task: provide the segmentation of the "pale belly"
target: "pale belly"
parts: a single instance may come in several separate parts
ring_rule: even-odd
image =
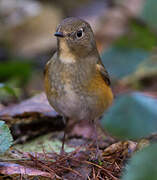
[[[92,96],[84,96],[84,92],[82,95],[81,93],[79,94],[75,92],[69,84],[66,84],[64,87],[64,96],[61,96],[56,99],[55,98],[51,99],[49,99],[50,103],[54,108],[59,113],[64,116],[78,121],[79,120],[85,120],[92,121],[99,116],[99,110],[95,107],[96,105],[96,97]]]
[[[46,84],[48,84],[47,89],[47,96],[49,101],[52,106],[59,114],[77,121],[81,120],[85,120],[92,121],[98,118],[102,115],[104,111],[111,103],[112,98],[111,95],[112,94],[110,89],[105,83],[101,76],[96,73],[94,78],[94,72],[91,74],[85,70],[83,65],[81,71],[78,71],[78,67],[74,66],[67,66],[63,64],[57,64],[58,61],[53,61],[51,68],[51,72],[48,72],[51,74],[50,79],[46,79]],[[91,87],[86,87],[88,85]],[[56,68],[58,71],[56,72]]]

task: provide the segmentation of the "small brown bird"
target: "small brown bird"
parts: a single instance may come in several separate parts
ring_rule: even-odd
[[[93,32],[89,24],[85,21],[81,19],[71,17],[63,20],[58,26],[55,34],[54,34],[57,38],[57,51],[54,55],[48,62],[45,69],[45,88],[48,100],[50,104],[59,114],[63,116],[64,120],[67,120],[75,122],[84,121],[89,121],[89,122],[98,120],[102,115],[105,110],[111,105],[113,99],[113,95],[110,86],[110,81],[109,76],[101,61],[96,45],[94,37]],[[64,142],[62,146],[62,152],[63,150]]]

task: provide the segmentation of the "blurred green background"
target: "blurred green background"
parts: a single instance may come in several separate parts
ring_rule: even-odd
[[[61,0],[57,1],[47,0],[43,1],[35,0],[1,0],[0,3],[0,101],[3,105],[7,105],[18,102],[44,90],[43,85],[43,71],[45,64],[53,54],[56,48],[56,39],[53,35],[55,31],[56,27],[60,22],[63,19],[70,16],[77,16],[82,17],[92,22],[93,18],[98,18],[105,10],[111,4],[108,2],[99,0],[96,2],[88,0],[72,1],[74,0],[66,1],[66,2]],[[96,13],[99,8],[101,10],[100,14]]]
[[[43,83],[43,70],[46,63],[56,50],[56,40],[53,35],[57,26],[62,19],[71,16],[81,17],[90,23],[94,32],[97,44],[102,60],[110,75],[115,99],[112,107],[105,114],[101,121],[101,126],[114,136],[123,139],[139,139],[150,135],[157,132],[157,68],[157,0],[80,0],[76,1],[72,0],[65,1],[61,0],[0,0],[0,110],[8,106],[28,98],[44,90]],[[132,160],[124,175],[124,179],[130,179],[134,180],[140,178],[132,177],[132,169],[136,165],[142,166],[146,162],[147,164],[147,158],[153,159],[157,148],[156,145],[151,148],[146,150],[146,154],[151,156],[148,157],[143,153]],[[152,170],[157,165],[152,163],[148,170]],[[149,176],[149,179],[156,179],[156,174],[152,177]],[[137,162],[139,156],[141,160]],[[142,177],[143,180],[148,176]]]
[[[138,0],[134,1],[122,0],[100,0],[96,1],[92,0],[67,1],[59,0],[47,0],[43,1],[39,0],[1,0],[0,3],[0,84],[0,102],[4,105],[20,101],[37,93],[43,91],[43,73],[44,65],[53,54],[56,48],[56,40],[53,34],[57,25],[63,19],[70,16],[75,16],[80,17],[88,21],[91,25],[95,34],[97,45],[103,61],[111,77],[112,81],[113,90],[115,94],[122,92],[129,89],[144,91],[155,91],[156,87],[155,83],[157,74],[157,66],[155,54],[157,41],[156,30],[156,18],[157,12],[156,10],[157,4],[155,0],[145,1]]]
[[[56,1],[48,0],[43,1],[35,0],[1,0],[0,3],[0,89],[0,108],[19,102],[43,91],[43,70],[46,63],[56,50],[56,39],[53,35],[57,26],[62,19],[71,16],[81,17],[90,23],[94,32],[97,44],[102,60],[110,75],[112,84],[112,88],[115,96],[115,102],[107,115],[102,119],[101,124],[116,136],[131,138],[137,138],[155,131],[152,125],[146,133],[138,131],[135,134],[133,130],[138,128],[141,123],[149,124],[145,117],[152,117],[152,122],[156,123],[154,119],[157,110],[152,111],[155,102],[150,100],[154,97],[156,103],[157,91],[157,57],[156,53],[157,41],[157,21],[155,17],[157,16],[157,4],[156,0],[131,0],[100,0],[96,1],[92,0],[84,0],[76,1],[70,0],[65,2],[61,0]],[[116,123],[124,125],[123,129],[116,130]],[[140,116],[140,113],[134,113],[138,106],[140,112],[144,112],[143,116]],[[136,95],[129,93],[138,91],[146,94],[138,94]],[[146,106],[148,101],[153,102]],[[128,112],[126,117],[124,111]],[[117,116],[120,116],[117,122]],[[151,110],[147,111],[148,107]],[[131,124],[129,127],[129,121]],[[127,130],[132,127],[129,131]]]

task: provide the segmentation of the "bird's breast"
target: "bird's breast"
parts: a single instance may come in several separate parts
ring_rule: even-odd
[[[61,64],[57,66],[55,66],[55,65],[51,67],[50,77],[49,84],[49,89],[50,87],[49,94],[50,94],[48,98],[50,103],[54,108],[57,111],[61,114],[70,118],[76,119],[79,120],[92,120],[100,116],[104,111],[110,103],[111,97],[109,96],[111,91],[110,89],[105,83],[99,74],[100,73],[96,73],[90,74],[91,72],[87,71],[85,67],[82,67],[82,69],[80,69],[74,65],[75,66],[69,66]]]

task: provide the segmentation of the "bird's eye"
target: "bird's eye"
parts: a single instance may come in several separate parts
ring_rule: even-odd
[[[77,34],[77,38],[81,38],[83,35],[83,29],[79,29],[81,30],[78,30],[76,36]]]

